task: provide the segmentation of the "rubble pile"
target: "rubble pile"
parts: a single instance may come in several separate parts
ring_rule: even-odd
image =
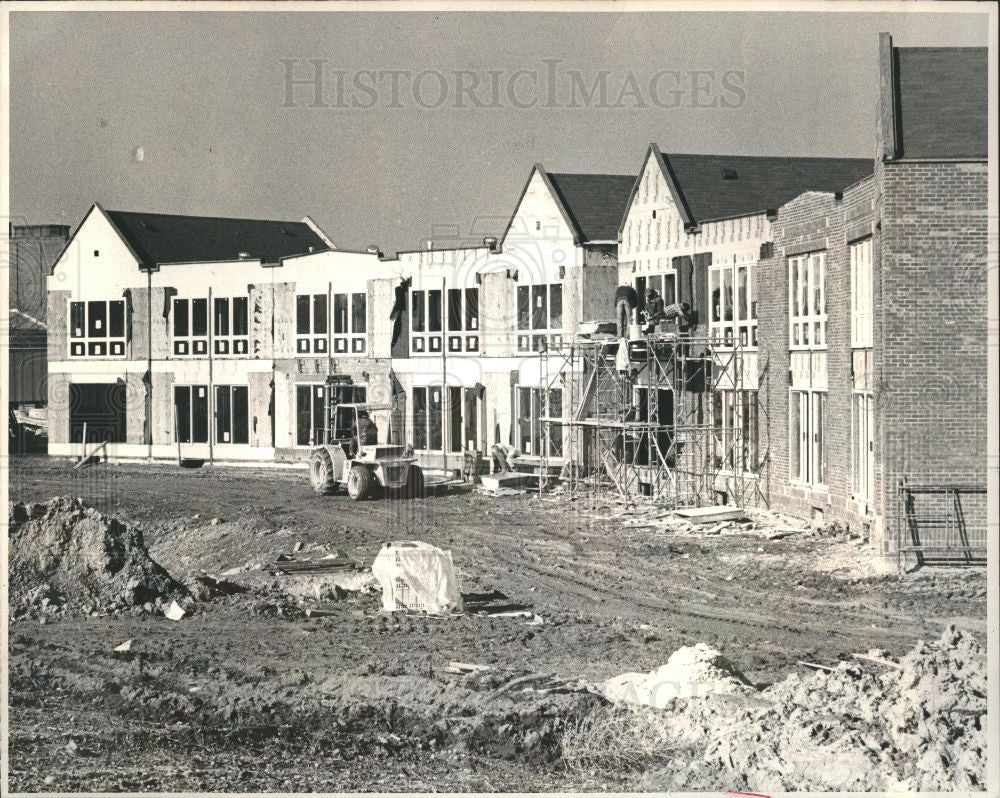
[[[986,651],[972,636],[950,625],[938,641],[922,643],[896,663],[878,652],[803,676],[796,673],[762,691],[662,702],[663,711],[636,710],[632,738],[621,743],[648,750],[651,736],[656,738],[655,750],[671,752],[670,765],[658,766],[663,756],[647,758],[640,788],[647,791],[717,789],[722,783],[761,792],[804,791],[932,791],[985,789],[986,729]]]
[[[43,503],[9,505],[9,575],[12,616],[38,615],[42,616],[69,613],[103,613],[131,609],[152,611],[187,596],[187,590],[150,556],[144,544],[141,531],[127,526],[70,497],[59,497]]]

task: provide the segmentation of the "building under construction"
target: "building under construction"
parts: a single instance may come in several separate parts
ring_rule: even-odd
[[[674,508],[721,503],[747,506],[760,499],[761,466],[766,463],[766,442],[761,442],[756,380],[738,340],[722,346],[695,332],[657,331],[623,339],[599,335],[542,353],[542,374],[548,388],[561,388],[570,410],[565,414],[560,407],[546,407],[541,422],[548,445],[541,451],[561,459],[560,480],[570,494],[586,491],[630,502],[644,496]],[[547,404],[556,393],[547,389],[542,395]],[[550,474],[548,462],[542,462],[541,474]]]

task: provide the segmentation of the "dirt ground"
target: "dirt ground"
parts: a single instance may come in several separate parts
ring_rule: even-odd
[[[492,499],[464,490],[417,500],[352,502],[346,496],[318,497],[311,492],[305,471],[221,468],[187,471],[168,466],[98,465],[74,473],[66,462],[29,457],[11,460],[10,499],[27,502],[72,495],[141,529],[151,555],[179,580],[241,568],[231,579],[255,588],[248,594],[199,603],[195,612],[177,623],[151,613],[16,620],[10,624],[10,786],[15,791],[122,791],[533,791],[637,788],[634,776],[610,772],[589,775],[562,767],[559,747],[562,730],[598,699],[589,693],[526,694],[497,690],[511,677],[535,672],[591,681],[658,667],[679,647],[704,642],[727,655],[759,687],[801,670],[798,660],[832,665],[875,647],[901,657],[920,639],[935,639],[949,623],[985,639],[986,581],[984,568],[928,568],[900,578],[859,541],[801,534],[770,542],[758,529],[708,537],[628,526],[614,508],[552,497],[522,496]],[[385,541],[419,539],[451,551],[466,594],[502,593],[505,602],[529,607],[544,623],[470,615],[441,619],[386,615],[375,592],[347,594],[333,604],[331,616],[307,619],[283,591],[285,579],[258,569],[282,553],[341,550],[368,567]],[[488,678],[442,673],[450,660],[494,665]],[[111,651],[126,639],[134,642],[127,658]],[[718,784],[718,789],[753,788],[753,784]]]

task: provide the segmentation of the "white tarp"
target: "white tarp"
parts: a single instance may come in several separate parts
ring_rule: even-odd
[[[449,551],[444,551],[424,542],[410,541],[389,543],[380,550],[372,566],[372,572],[381,584],[383,609],[387,611],[403,610],[433,614],[445,614],[462,610],[462,603],[459,580]]]

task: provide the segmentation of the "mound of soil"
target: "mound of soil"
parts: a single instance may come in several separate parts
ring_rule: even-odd
[[[609,700],[661,708],[676,698],[695,698],[713,694],[728,694],[745,692],[754,688],[741,671],[717,650],[703,643],[692,646],[682,647],[671,654],[666,664],[649,673],[626,673],[610,679],[602,685],[601,691]]]
[[[984,649],[972,636],[949,625],[938,641],[920,643],[897,663],[842,662],[834,672],[819,671],[804,677],[794,674],[767,689],[750,696],[712,696],[702,700],[675,701],[656,721],[663,744],[674,749],[674,766],[647,772],[642,788],[650,790],[718,788],[722,782],[762,792],[803,791],[932,791],[985,789],[986,729],[986,666]],[[697,753],[686,768],[676,768],[678,746]]]
[[[9,574],[11,606],[14,617],[39,614],[100,612],[104,613],[137,607],[151,609],[166,601],[185,597],[188,591],[149,555],[140,530],[129,527],[70,497],[59,497],[44,503],[9,505]]]

